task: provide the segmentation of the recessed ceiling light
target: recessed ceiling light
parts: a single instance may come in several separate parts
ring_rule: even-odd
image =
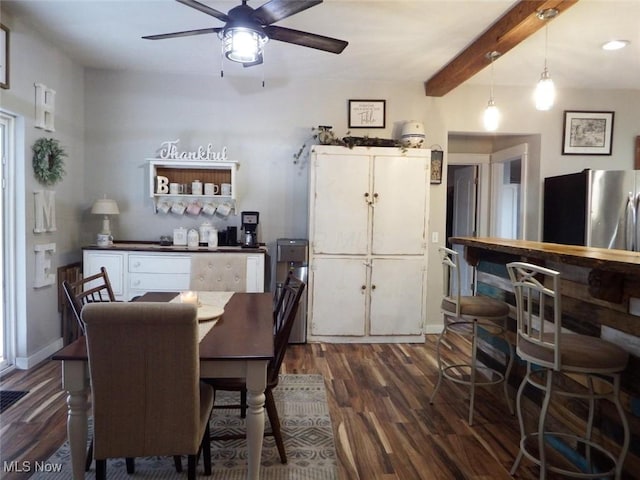
[[[627,40],[612,40],[607,42],[602,45],[602,49],[607,50],[618,50],[623,48],[627,46],[630,42]]]

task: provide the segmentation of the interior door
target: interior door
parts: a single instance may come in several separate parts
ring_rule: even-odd
[[[426,217],[425,212],[429,180],[427,176],[427,158],[421,158],[401,156],[386,157],[374,157],[373,169],[374,173],[373,192],[372,253],[376,255],[383,254],[421,254],[425,248]]]
[[[313,182],[314,196],[311,200],[312,204],[311,237],[313,241],[311,246],[316,254],[334,253],[347,254],[367,254],[369,233],[368,226],[370,183],[370,156],[319,154],[314,161],[311,181]]]
[[[528,144],[524,144],[495,152],[491,155],[491,197],[490,236],[513,239],[526,239],[525,217],[526,207],[526,181]]]

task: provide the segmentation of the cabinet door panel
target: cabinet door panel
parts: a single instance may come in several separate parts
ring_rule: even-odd
[[[125,265],[126,253],[120,252],[104,252],[85,250],[83,257],[83,275],[86,277],[100,272],[100,268],[105,266],[114,294],[118,300],[126,300],[124,291],[125,283],[124,279],[125,273]]]
[[[388,259],[374,259],[372,263],[370,322],[370,335],[414,335],[422,333],[423,319],[424,258]]]
[[[366,285],[366,267],[363,259],[328,259],[316,257],[311,272],[313,279],[311,329],[312,335],[342,335],[363,336],[365,332],[365,322],[366,290],[361,288]]]
[[[427,177],[426,159],[422,158],[399,156],[395,157],[374,157],[374,191],[372,254],[420,254],[425,250],[426,214],[426,198],[429,181]]]
[[[368,156],[342,155],[331,155],[319,154],[314,161],[314,173],[312,189],[316,195],[311,199],[313,216],[312,247],[316,253],[366,254],[368,246],[368,221],[369,209],[366,194],[370,194],[370,178],[369,174],[370,160]]]

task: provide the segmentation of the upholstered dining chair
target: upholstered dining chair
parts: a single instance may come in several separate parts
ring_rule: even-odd
[[[94,427],[94,456],[96,460],[96,479],[106,479],[106,460],[110,458],[132,458],[146,456],[188,456],[188,479],[194,480],[198,455],[203,452],[205,474],[211,475],[209,420],[213,404],[213,389],[200,381],[197,308],[192,304],[131,302],[126,303],[89,303],[82,309],[82,316],[85,326],[91,384]],[[129,461],[127,471],[133,472],[133,461]]]
[[[473,421],[476,387],[502,383],[506,403],[509,410],[513,415],[513,409],[509,396],[507,381],[512,367],[514,358],[513,347],[506,337],[507,322],[510,309],[507,303],[487,296],[477,295],[461,295],[461,279],[457,252],[442,246],[439,250],[441,255],[443,268],[443,295],[441,303],[441,310],[444,316],[444,325],[436,345],[436,352],[439,374],[438,380],[430,399],[432,404],[444,378],[445,379],[468,386],[470,391],[468,421],[469,425],[473,425]],[[502,337],[508,350],[508,360],[504,373],[491,368],[479,365],[477,360],[478,342],[482,330],[493,336]],[[455,364],[445,364],[441,357],[442,343],[449,332],[471,339],[471,350],[468,362]],[[484,375],[478,373],[482,371]]]
[[[629,355],[626,351],[614,344],[600,338],[562,331],[562,306],[560,284],[560,273],[551,269],[523,262],[513,262],[506,265],[514,291],[517,308],[517,355],[527,363],[526,373],[518,390],[516,403],[521,434],[520,449],[510,473],[514,475],[524,455],[540,467],[539,479],[547,479],[547,472],[578,478],[621,478],[622,468],[630,443],[629,426],[620,401],[620,375],[626,367]],[[588,408],[584,435],[548,430],[547,417],[554,395],[586,401]],[[622,444],[618,455],[594,441],[593,434],[595,411],[595,400],[608,399],[614,404],[621,421],[623,436]],[[522,396],[527,385],[542,392],[543,398],[536,430],[526,432],[522,410]],[[577,461],[575,468],[552,461],[554,449],[560,451],[562,456],[568,455]],[[608,458],[606,466],[593,461],[597,458]],[[572,379],[560,379],[567,373]],[[591,455],[595,451],[600,455]]]
[[[191,265],[190,289],[196,291],[223,291],[242,292],[247,291],[247,280],[246,276],[247,266],[247,260],[246,255],[232,253],[218,254],[200,253],[192,256]]]
[[[306,286],[304,282],[296,278],[290,278],[280,291],[280,297],[276,302],[278,309],[274,311],[274,357],[267,367],[267,383],[265,391],[265,406],[271,427],[271,431],[264,434],[274,436],[282,464],[288,463],[282,435],[280,422],[272,390],[278,386],[280,368],[285,356],[292,328],[295,321],[300,299]],[[241,393],[241,405],[214,405],[214,408],[241,408],[243,417],[246,410],[246,383],[244,378],[223,378],[219,379],[203,379],[203,381],[210,385],[217,391],[232,391]],[[216,441],[245,438],[245,435],[217,435],[213,433],[211,439]]]

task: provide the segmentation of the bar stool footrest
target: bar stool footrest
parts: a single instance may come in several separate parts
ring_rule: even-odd
[[[554,437],[558,439],[566,439],[583,444],[587,447],[591,447],[592,449],[605,456],[611,461],[612,465],[610,469],[605,471],[598,471],[592,473],[568,470],[557,466],[551,465],[548,458],[546,460],[546,470],[558,474],[576,478],[599,479],[613,476],[616,470],[617,458],[609,451],[600,445],[583,437],[567,433],[550,431],[542,433],[546,437]],[[522,453],[535,464],[540,466],[541,462],[540,458],[530,451],[527,444],[529,442],[538,449],[538,432],[533,432],[524,436],[521,440],[520,445]],[[546,441],[544,445],[549,445]],[[584,460],[586,465],[587,459]]]
[[[444,365],[442,368],[442,375],[447,379],[459,384],[468,385],[472,385],[471,381],[460,378],[459,376],[450,374],[448,370],[464,368],[472,369],[472,365],[463,363],[461,364]],[[498,371],[488,367],[475,365],[476,371],[486,371],[498,377],[494,380],[478,381],[473,382],[477,386],[486,386],[499,384],[504,382],[504,374]]]

